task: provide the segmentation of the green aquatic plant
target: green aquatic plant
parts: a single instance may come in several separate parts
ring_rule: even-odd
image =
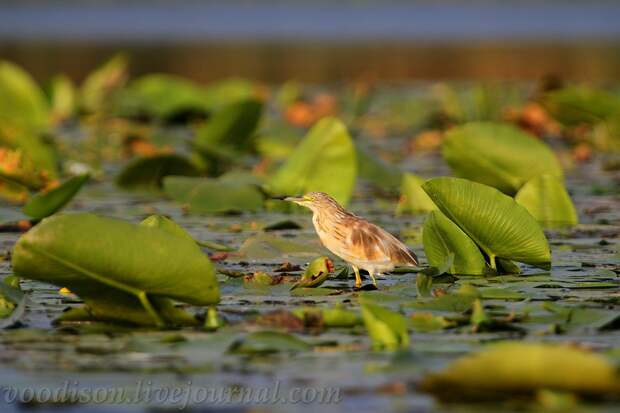
[[[316,123],[285,162],[267,182],[267,187],[271,193],[279,195],[298,195],[313,191],[320,191],[328,193],[342,205],[347,205],[352,195],[357,175],[357,164],[355,147],[345,125],[340,120],[333,118],[324,118]]]
[[[437,208],[433,202],[422,188],[424,181],[421,177],[410,173],[405,173],[402,178],[400,197],[396,210],[396,214],[399,215],[407,213],[426,213],[434,210]]]
[[[178,236],[167,230],[143,225],[135,225],[121,220],[101,217],[91,214],[80,213],[54,216],[44,220],[18,240],[13,251],[12,264],[16,275],[68,288],[83,299],[93,317],[98,319],[130,322],[137,324],[163,326],[188,323],[191,319],[173,305],[171,299],[202,306],[212,305],[219,301],[219,291],[214,269],[209,259],[193,240]]]
[[[23,212],[27,215],[36,220],[40,220],[57,212],[63,208],[80,190],[83,186],[90,178],[90,174],[84,174],[70,178],[52,190],[44,192],[39,192],[30,198],[23,208]]]
[[[314,259],[309,265],[299,281],[292,286],[291,290],[299,288],[314,288],[318,287],[326,281],[333,269],[333,262],[328,257],[325,256]]]
[[[157,191],[162,188],[164,178],[169,175],[182,176],[197,176],[202,173],[197,166],[190,160],[182,155],[163,153],[153,156],[137,157],[130,161],[120,172],[116,178],[116,183],[119,187],[130,190],[144,190]]]
[[[506,259],[533,265],[548,270],[551,264],[551,254],[547,240],[540,226],[528,211],[510,197],[492,187],[460,178],[441,177],[428,180],[422,187],[444,215],[470,237],[487,256],[491,268],[497,269],[496,258]]]
[[[526,182],[535,177],[544,174],[548,174],[562,178],[563,172],[560,163],[549,147],[541,141],[511,125],[491,122],[472,122],[451,129],[447,132],[442,147],[442,154],[456,176],[492,186],[509,195],[514,195]]]
[[[454,257],[452,264],[446,271],[452,274],[475,275],[480,275],[486,273],[487,265],[485,259],[476,243],[456,224],[449,219],[441,212],[437,210],[430,213],[425,222],[423,232],[423,244],[429,265],[438,268],[447,260],[449,255],[453,253]]]
[[[515,197],[515,201],[525,207],[536,219],[543,227],[548,228],[572,226],[576,225],[578,221],[577,213],[570,197],[562,181],[554,175],[541,175],[527,182],[519,191]]]
[[[206,178],[170,176],[163,179],[163,192],[169,197],[182,204],[190,213],[205,214],[240,212],[248,211],[253,212],[263,210],[264,196],[256,184],[238,179],[238,175],[233,175],[229,177],[225,175],[218,178]]]

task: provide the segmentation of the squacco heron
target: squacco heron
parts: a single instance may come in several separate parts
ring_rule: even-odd
[[[322,192],[311,192],[301,197],[286,197],[284,200],[293,202],[310,209],[313,213],[313,223],[316,231],[323,245],[333,253],[351,265],[354,271],[356,279],[355,286],[360,289],[362,283],[359,268],[367,271],[376,287],[375,274],[391,271],[395,266],[417,265],[417,256],[394,236],[381,228],[347,211],[330,196]]]

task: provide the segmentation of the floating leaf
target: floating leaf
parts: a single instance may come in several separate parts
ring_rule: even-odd
[[[154,156],[135,158],[128,164],[125,167],[116,178],[116,184],[123,188],[128,189],[156,190],[162,187],[162,182],[165,177],[170,175],[185,176],[199,176],[200,172],[194,164],[189,160],[182,156],[174,154],[161,154]]]
[[[383,350],[394,351],[401,348],[409,346],[409,337],[407,329],[407,319],[399,313],[394,312],[377,305],[368,303],[361,303],[360,307],[363,320],[372,341],[372,346],[374,350]]]
[[[312,349],[311,345],[297,337],[293,335],[279,332],[264,331],[260,332],[250,333],[241,339],[233,342],[229,349],[231,353],[252,354],[270,354],[280,352],[299,352],[308,351]]]
[[[335,118],[324,118],[313,127],[291,155],[288,160],[275,174],[268,183],[269,191],[275,194],[297,195],[312,191],[321,191],[331,194],[340,204],[347,205],[354,189],[357,172],[357,168],[355,148],[344,124]]]
[[[164,179],[164,191],[166,195],[187,207],[189,212],[196,213],[218,213],[252,211],[258,211],[263,208],[264,196],[257,186],[253,184],[226,178],[196,178],[172,176]]]
[[[257,271],[250,275],[244,276],[244,286],[248,287],[259,288],[266,287],[277,284],[278,280],[274,277],[267,273],[262,271]]]
[[[515,194],[526,182],[535,177],[544,174],[550,174],[561,178],[563,174],[561,166],[554,153],[544,143],[532,136],[512,126],[504,124],[487,122],[472,122],[452,129],[447,132],[442,148],[444,158],[457,176],[492,186],[509,195]]]
[[[572,86],[550,92],[544,97],[544,105],[555,118],[562,123],[569,126],[575,126],[581,124],[594,124],[608,119],[620,113],[620,98],[613,94],[603,90],[590,88],[583,86]]]
[[[19,283],[17,287],[7,284],[5,278],[5,282],[0,282],[0,329],[10,327],[16,324],[23,314],[26,306],[26,296],[19,288]]]
[[[568,330],[578,329],[614,330],[620,327],[620,312],[616,310],[600,309],[599,308],[575,307],[564,306],[550,302],[544,302],[543,307],[548,311],[563,317],[562,326]]]
[[[126,81],[128,61],[124,55],[119,54],[111,58],[89,74],[82,84],[80,90],[80,105],[86,111],[92,113],[101,111],[108,102],[113,93],[122,87]]]
[[[49,191],[35,194],[27,203],[22,210],[25,214],[36,220],[40,220],[57,212],[61,209],[75,196],[90,177],[87,173],[70,178],[59,186]]]
[[[401,195],[396,210],[396,214],[399,215],[405,213],[424,213],[432,211],[437,208],[433,202],[422,188],[424,181],[423,179],[413,174],[407,173],[403,175],[401,187]]]
[[[68,214],[54,216],[44,220],[20,238],[15,246],[12,261],[15,274],[22,277],[52,283],[60,287],[66,287],[80,296],[99,318],[106,318],[162,326],[171,321],[162,310],[171,307],[155,298],[166,297],[196,305],[210,305],[219,302],[219,293],[213,266],[207,257],[194,242],[161,229],[131,224],[121,220],[100,217],[90,214]],[[149,317],[135,316],[135,310],[140,304]]]
[[[483,83],[475,82],[475,83],[457,88],[445,83],[438,84],[433,87],[433,91],[444,114],[458,122],[463,122],[477,120],[500,120],[504,117],[506,108],[521,106],[527,98],[522,88],[510,83],[496,83],[487,82]]]
[[[233,249],[224,245],[208,241],[203,241],[195,240],[191,235],[191,234],[170,218],[160,215],[151,215],[140,222],[140,225],[159,228],[173,234],[196,242],[199,246],[218,251],[232,251]]]
[[[0,123],[7,123],[34,131],[41,131],[48,123],[48,109],[44,94],[40,88],[29,74],[15,64],[5,61],[0,61]]]
[[[297,283],[294,284],[291,290],[299,288],[315,288],[320,286],[329,276],[329,275],[333,270],[333,262],[327,257],[323,256],[312,261],[308,266],[305,272]]]
[[[266,259],[285,258],[291,256],[315,256],[318,254],[322,254],[326,251],[317,247],[313,247],[306,244],[300,243],[281,237],[265,233],[260,233],[245,240],[239,250],[239,254],[250,259]]]
[[[527,210],[512,199],[494,188],[464,179],[443,177],[429,180],[422,186],[442,212],[465,232],[486,253],[490,260],[492,268],[496,268],[495,257],[503,258],[537,266],[544,269],[550,269],[551,255],[547,240],[540,226]]]
[[[308,326],[322,326],[330,328],[345,328],[354,327],[363,323],[362,318],[357,312],[345,309],[341,306],[337,305],[332,308],[304,307],[293,310],[293,314],[304,320],[305,324]]]
[[[73,117],[77,108],[77,93],[74,84],[68,76],[64,75],[58,75],[52,79],[50,87],[50,105],[51,117],[54,122],[61,122]]]
[[[475,295],[457,293],[444,295],[428,300],[420,300],[406,304],[409,307],[422,310],[430,310],[451,312],[462,313],[470,309],[477,297]]]
[[[464,356],[442,371],[427,376],[421,383],[421,388],[443,399],[457,400],[506,398],[516,394],[534,394],[537,390],[544,389],[572,392],[592,396],[617,396],[620,391],[620,378],[614,366],[604,357],[577,348],[563,345],[515,342],[507,342],[493,345],[476,354]]]
[[[521,269],[518,264],[510,260],[505,259],[501,258],[496,258],[496,262],[498,273],[503,274],[521,274]]]
[[[308,288],[304,287],[300,287],[290,292],[291,296],[296,297],[320,297],[333,295],[337,295],[341,293],[341,291],[336,289],[323,287],[314,287]]]
[[[449,321],[444,317],[424,312],[415,312],[410,317],[410,325],[413,330],[417,332],[431,332],[441,330],[455,326],[456,324],[455,322]]]
[[[256,139],[256,148],[258,153],[264,158],[277,161],[285,161],[295,149],[302,137],[300,129],[287,124],[277,124],[273,125],[269,124],[266,128],[262,128]]]
[[[199,85],[186,79],[172,75],[155,73],[143,76],[133,81],[115,100],[115,110],[120,116],[135,117],[145,117],[168,121],[187,113],[204,117],[211,111],[206,91]]]
[[[527,182],[519,191],[515,197],[515,201],[525,207],[530,213],[543,227],[552,228],[566,226],[575,226],[578,222],[577,213],[569,195],[560,179],[551,175],[541,175]]]
[[[166,231],[179,237],[194,241],[195,242],[194,238],[183,228],[171,219],[161,215],[151,215],[140,222],[140,225],[148,227],[157,228]]]
[[[470,324],[474,327],[475,331],[479,330],[486,324],[490,323],[491,321],[490,317],[486,313],[480,299],[476,299],[473,303],[472,307],[472,311],[470,319]]]
[[[506,288],[481,288],[479,291],[479,297],[485,299],[508,300],[522,300],[527,298],[527,295],[519,291]]]
[[[437,266],[431,266],[419,271],[416,277],[416,289],[419,296],[424,297],[431,296],[433,284],[435,280],[440,278],[445,274],[449,274],[450,268],[454,267],[454,253],[450,252],[444,257],[444,261]]]
[[[423,234],[423,240],[424,248],[428,261],[430,265],[438,268],[446,261],[449,254],[454,254],[454,259],[452,265],[448,268],[448,272],[452,274],[475,275],[485,274],[486,270],[486,263],[484,258],[478,247],[467,234],[466,234],[453,222],[449,219],[440,211],[434,211],[429,214],[424,225]]]
[[[204,126],[197,131],[195,142],[196,148],[217,148],[225,146],[235,150],[248,150],[253,149],[254,145],[252,138],[260,120],[262,112],[262,102],[252,99],[236,102],[222,108],[212,115]]]
[[[103,286],[96,297],[84,299],[85,305],[78,307],[74,307],[64,312],[53,321],[57,323],[92,322],[107,322],[117,324],[137,325],[150,327],[155,326],[196,326],[200,324],[198,319],[192,314],[175,305],[173,301],[167,298],[152,296],[149,300],[152,311],[147,311],[141,302],[129,294],[124,293]],[[156,313],[162,324],[157,324],[152,315]]]
[[[240,78],[228,78],[208,84],[205,89],[206,98],[211,111],[214,111],[236,102],[249,99],[259,95],[260,90],[249,80]]]

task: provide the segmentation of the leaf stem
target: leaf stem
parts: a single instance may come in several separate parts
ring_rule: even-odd
[[[137,297],[140,301],[145,310],[150,314],[158,328],[164,328],[165,324],[149,300],[145,291],[140,291],[142,292],[137,293]]]

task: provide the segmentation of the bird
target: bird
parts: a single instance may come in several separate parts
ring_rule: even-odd
[[[362,284],[359,269],[367,270],[375,287],[377,287],[375,275],[390,271],[399,266],[418,265],[417,256],[404,244],[393,235],[376,225],[344,209],[333,197],[323,192],[310,192],[302,196],[291,196],[283,197],[285,201],[293,202],[311,210],[313,214],[312,222],[321,242],[326,248],[352,266],[356,278],[355,286],[358,290]]]

